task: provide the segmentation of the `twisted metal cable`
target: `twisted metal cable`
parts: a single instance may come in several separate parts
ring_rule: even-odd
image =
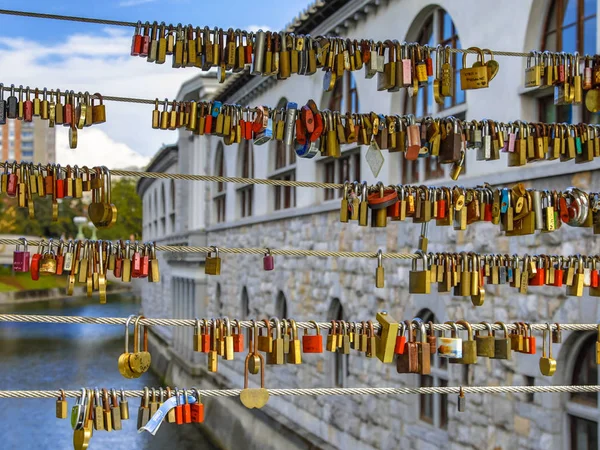
[[[115,26],[130,27],[136,28],[137,24],[136,22],[119,21],[84,17],[52,14],[21,11],[4,9],[0,9],[0,14],[45,19],[79,22],[86,23],[103,24]],[[492,50],[494,56],[521,57],[527,57],[531,55],[529,53]],[[449,52],[456,53],[477,53],[477,51],[467,49],[451,48]],[[436,48],[430,48],[430,51],[436,52]]]
[[[81,324],[108,325],[125,325],[129,319],[117,317],[94,317],[10,314],[0,314],[0,322],[27,323]],[[139,320],[140,325],[147,326],[188,327],[195,327],[198,322],[194,319],[143,318]],[[600,324],[559,324],[533,323],[529,325],[532,330],[540,331],[548,330],[549,325],[552,330],[559,328],[565,331],[597,331]],[[315,329],[315,322],[320,329],[329,330],[332,326],[332,322],[298,321],[295,326],[300,329]],[[229,320],[235,325],[239,324],[240,328],[250,328],[254,326],[253,320],[240,320],[233,318]],[[433,324],[434,331],[451,331],[453,327],[447,324]],[[484,324],[474,323],[470,325],[474,331],[485,331],[488,327]],[[212,326],[213,320],[207,318],[200,321],[201,325]],[[490,324],[493,330],[503,330],[502,326],[498,324]],[[356,324],[357,331],[362,329],[361,321],[356,322],[350,321],[348,323]],[[508,330],[518,329],[516,324],[505,324]],[[262,328],[267,327],[263,320],[256,321],[258,327]],[[271,326],[275,327],[277,322],[272,317],[269,321]],[[376,321],[373,326],[376,331],[382,327]],[[457,324],[458,330],[466,330],[465,326]],[[425,324],[425,328],[429,330],[429,325]]]
[[[269,252],[273,255],[298,256],[330,257],[351,258],[377,258],[378,252],[358,252],[336,251],[307,250],[295,249],[250,248],[233,248],[217,247],[219,253],[230,254],[251,254],[264,255]],[[155,250],[159,251],[179,253],[207,253],[214,252],[214,247],[177,246],[163,245],[157,245]],[[382,253],[382,257],[388,259],[404,259],[411,260],[419,257],[418,255],[410,253],[406,254],[402,253]],[[9,245],[21,245],[24,243],[17,239],[0,239],[0,244]],[[42,243],[48,243],[47,238],[42,241],[36,240],[27,241],[30,246],[37,246]]]
[[[316,388],[294,389],[266,389],[271,396],[338,396],[361,395],[408,395],[423,394],[427,395],[436,394],[459,394],[461,389],[466,394],[529,393],[563,393],[586,392],[600,392],[600,385],[568,385],[566,386],[461,386],[406,388]],[[61,396],[61,390],[5,390],[0,392],[0,398],[36,399],[51,398],[57,398]],[[242,389],[204,390],[193,388],[186,389],[191,392],[197,390],[202,397],[236,397],[240,395]],[[144,390],[123,390],[125,397],[138,398],[144,396]],[[71,398],[79,398],[82,390],[64,390],[65,396]]]

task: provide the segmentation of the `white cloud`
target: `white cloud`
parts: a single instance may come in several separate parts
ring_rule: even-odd
[[[269,31],[272,29],[268,26],[264,25],[250,25],[244,29],[247,30],[247,31],[256,33],[256,32],[260,30],[265,31]]]
[[[140,5],[150,3],[156,2],[158,0],[124,0],[120,2],[118,6],[121,7],[127,7]]]
[[[81,34],[66,36],[59,44],[40,43],[22,38],[0,36],[0,65],[2,70],[1,82],[40,88],[96,92],[106,95],[129,97],[171,99],[176,95],[182,83],[198,74],[198,70],[192,68],[172,69],[169,58],[163,66],[149,63],[143,58],[129,56],[132,34],[120,29],[107,28],[92,34]],[[152,105],[106,102],[107,123],[79,130],[79,146],[88,148],[97,155],[114,155],[120,158],[113,167],[119,166],[142,165],[159,149],[162,143],[170,143],[177,139],[177,132],[151,129]],[[69,153],[58,151],[58,163],[65,164],[63,160]],[[92,137],[104,146],[100,148],[90,141]],[[84,159],[86,152],[75,152]],[[57,145],[61,136],[60,132],[57,136]],[[103,165],[112,166],[104,160]]]
[[[68,138],[69,129],[64,127],[57,127],[56,142],[57,161],[63,166],[68,164],[82,166],[86,165],[90,167],[95,166],[105,166],[112,169],[136,167],[141,169],[148,163],[150,158],[139,154],[123,143],[114,141],[102,130],[94,127],[78,130],[78,145],[76,149],[70,149]]]

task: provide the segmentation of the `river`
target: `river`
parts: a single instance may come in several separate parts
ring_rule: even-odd
[[[106,325],[27,323],[0,323],[0,390],[37,390],[76,389],[88,387],[136,389],[160,386],[160,380],[153,373],[147,373],[138,379],[127,380],[118,373],[117,360],[124,348],[124,326]],[[0,449],[72,449],[72,431],[69,419],[61,420],[55,418],[55,399],[0,399]],[[130,419],[123,422],[123,430],[110,432],[94,431],[89,449],[165,449],[169,448],[207,450],[213,450],[197,426],[164,423],[155,437],[146,432],[139,434],[136,429],[138,399],[129,399]],[[102,305],[89,300],[68,299],[41,303],[33,303],[2,309],[1,313],[112,317],[124,317],[139,313],[140,305],[132,295],[109,295],[107,304]],[[69,416],[75,399],[69,399]]]

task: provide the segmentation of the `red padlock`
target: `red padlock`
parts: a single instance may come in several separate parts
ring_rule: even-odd
[[[63,274],[64,266],[64,264],[63,243],[61,242],[58,246],[56,257],[56,275],[61,275]]]
[[[235,320],[235,329],[237,329],[237,333],[233,333],[233,342],[234,352],[238,353],[244,351],[244,335],[241,328],[238,320]]]
[[[266,271],[270,271],[274,270],[274,261],[273,257],[269,248],[267,248],[267,253],[264,255],[263,260],[263,269]]]
[[[590,287],[597,288],[599,285],[600,279],[598,271],[596,267],[596,259],[593,257],[588,257],[588,260],[591,260],[591,266],[590,283]]]
[[[175,423],[179,425],[183,424],[184,423],[183,412],[183,406],[181,402],[181,397],[179,393],[179,389],[175,389],[175,395],[177,404],[175,408]]]
[[[70,127],[73,123],[73,110],[74,112],[73,103],[74,101],[73,96],[73,92],[69,93],[65,91],[65,103],[63,106],[63,126]]]
[[[191,405],[191,423],[204,423],[204,405],[202,404],[200,395],[197,389],[193,389],[195,392],[196,402]]]
[[[532,333],[531,325],[529,324],[525,324],[526,328],[526,330],[529,329],[529,337],[525,338],[529,340],[529,349],[528,354],[536,354],[536,338]]]
[[[19,243],[16,248],[13,254],[13,271],[18,272],[29,272],[30,266],[30,254],[28,250],[28,244],[25,238],[18,239],[23,242],[24,249],[21,252]]]
[[[544,258],[538,255],[537,264],[537,271],[533,275],[533,276],[529,278],[528,286],[544,286],[546,281],[546,273],[544,265]]]
[[[405,334],[406,328],[404,324],[405,323],[400,323],[399,326],[399,332],[396,339],[395,350],[395,354],[404,354],[404,353],[406,346],[407,339]],[[354,338],[357,339],[357,337]]]
[[[144,33],[142,37],[141,38],[141,42],[139,54],[140,57],[147,57],[150,49],[150,38],[149,34],[150,26],[149,22],[144,23]]]
[[[136,241],[134,253],[132,257],[131,266],[131,277],[134,278],[139,278],[142,272],[142,260],[141,256],[139,252],[139,245]]]
[[[141,257],[141,269],[140,273],[139,278],[147,278],[149,273],[149,257],[148,250],[146,246],[144,246],[143,254]]]
[[[66,191],[65,186],[65,180],[60,176],[62,176],[59,163],[54,166],[54,181],[55,185],[54,187],[55,195],[57,199],[64,199]]]
[[[33,120],[33,103],[30,98],[30,89],[28,85],[26,88],[26,98],[24,102],[23,109],[24,109],[23,116],[23,120],[26,122],[32,122]]]
[[[437,201],[438,204],[437,209],[436,219],[445,219],[446,217],[447,209],[446,198],[442,198]]]
[[[183,389],[184,395],[184,403],[182,406],[182,415],[183,423],[187,424],[192,423],[192,419],[191,406],[189,402],[187,391],[187,390]]]
[[[485,203],[484,210],[484,221],[489,222],[493,221],[492,220],[492,203]]]
[[[12,166],[12,173],[8,174],[8,178],[6,192],[9,197],[15,197],[17,194],[17,190],[19,182],[18,171],[17,173],[16,161]]]
[[[212,128],[213,116],[210,114],[208,114],[205,118],[205,131],[204,129],[205,134],[212,134]]]
[[[121,252],[121,248],[120,244],[117,248],[117,254],[115,258],[115,265],[113,271],[113,275],[117,278],[121,278],[122,276],[123,262],[123,258]]]
[[[316,329],[316,335],[308,335],[308,330],[306,329],[304,330],[304,334],[302,338],[302,349],[303,353],[323,353],[323,341],[322,336],[320,333],[320,329],[316,321],[309,321],[313,323]]]
[[[135,33],[132,39],[131,56],[139,56],[140,54],[141,49],[142,45],[141,26],[141,21],[138,21],[137,25],[136,26]]]
[[[32,256],[30,266],[31,279],[35,281],[39,280],[40,274],[39,272],[41,259],[42,257],[43,250],[41,245],[39,246],[38,247],[38,251]]]

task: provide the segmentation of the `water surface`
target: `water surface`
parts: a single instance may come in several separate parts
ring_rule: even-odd
[[[124,348],[124,326],[116,325],[54,324],[30,323],[0,323],[0,390],[37,390],[74,389],[88,387],[136,389],[161,386],[160,381],[153,373],[147,373],[137,379],[129,380],[122,377],[118,371],[117,361]],[[0,399],[0,449],[72,449],[72,431],[69,420],[55,419],[55,399]],[[154,438],[149,433],[138,434],[136,427],[139,399],[129,399],[130,419],[123,422],[123,430],[110,432],[95,431],[89,449],[165,449],[170,448],[212,450],[197,426],[164,423]],[[79,301],[71,299],[46,303],[36,303],[1,309],[1,313],[112,317],[123,317],[139,313],[140,307],[132,296],[109,295],[107,304],[101,305],[92,300]],[[69,399],[69,414],[75,399]]]

